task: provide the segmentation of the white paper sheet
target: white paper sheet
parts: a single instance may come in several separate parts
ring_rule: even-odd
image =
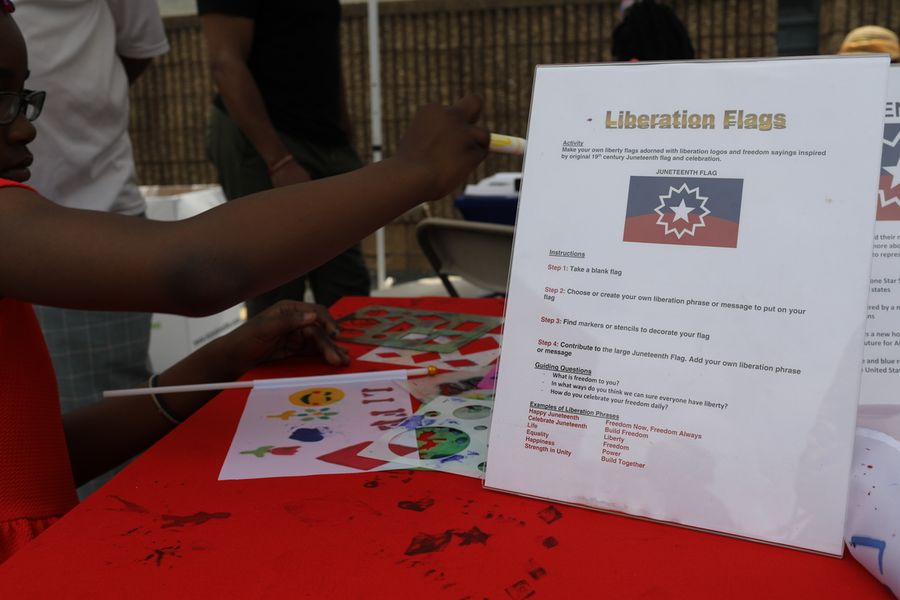
[[[869,308],[860,399],[860,404],[900,404],[900,293],[900,64],[889,69],[887,101],[878,108],[885,118],[880,161],[879,186],[877,194],[877,212],[873,253]]]
[[[403,468],[409,466],[359,457],[358,452],[412,414],[409,394],[395,381],[405,379],[405,371],[391,371],[392,380],[383,379],[348,381],[339,377],[330,382],[326,379],[317,379],[313,385],[254,387],[250,394],[219,476],[219,480],[347,473]]]
[[[860,372],[874,215],[870,194],[875,192],[887,61],[883,56],[783,60],[545,67],[537,70],[529,131],[486,480],[486,486],[840,555]]]

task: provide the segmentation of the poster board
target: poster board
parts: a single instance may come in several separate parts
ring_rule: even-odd
[[[882,139],[878,192],[876,198],[876,219],[868,313],[860,404],[900,404],[900,389],[897,382],[900,377],[900,64],[889,69],[887,98],[879,109],[885,118]]]
[[[840,554],[860,375],[875,211],[870,200],[876,189],[887,57],[855,57],[538,67],[536,73],[511,274],[486,477],[488,487],[831,554]]]

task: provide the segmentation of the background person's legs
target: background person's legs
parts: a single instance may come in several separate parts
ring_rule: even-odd
[[[88,311],[34,306],[50,353],[57,379],[61,408],[64,413],[100,400],[105,390],[146,386],[151,370],[148,357],[152,317],[151,313]],[[121,466],[79,487],[79,497],[84,498],[111,478]]]
[[[208,153],[217,170],[224,193],[229,200],[272,188],[265,163],[248,139],[229,116],[215,106],[211,112],[208,134]],[[308,274],[309,282],[316,302],[328,307],[344,295],[369,295],[370,278],[359,243],[346,251]],[[282,140],[298,162],[308,170],[314,179],[336,175],[360,168],[362,163],[351,146],[323,146],[281,134]],[[281,299],[303,300],[306,287],[306,277],[302,277],[247,301],[248,316],[253,316]],[[360,203],[367,200],[361,195]]]

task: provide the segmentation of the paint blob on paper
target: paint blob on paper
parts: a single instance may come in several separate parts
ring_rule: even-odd
[[[323,440],[324,438],[323,432],[316,428],[298,428],[291,433],[290,438],[291,439],[304,442],[317,442]]]
[[[310,388],[291,394],[289,398],[291,403],[300,406],[322,406],[332,404],[338,402],[344,398],[344,391],[338,388]]]
[[[416,429],[416,439],[419,457],[426,460],[437,459],[443,459],[458,454],[467,448],[470,442],[469,436],[463,431],[449,427],[426,427]]]

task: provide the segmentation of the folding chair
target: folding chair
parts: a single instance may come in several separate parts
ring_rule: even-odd
[[[506,294],[514,230],[514,226],[469,221],[435,218],[426,218],[418,223],[416,231],[420,247],[444,285],[449,295],[455,297],[460,296],[449,279],[449,275],[458,275],[476,286],[498,295]]]

